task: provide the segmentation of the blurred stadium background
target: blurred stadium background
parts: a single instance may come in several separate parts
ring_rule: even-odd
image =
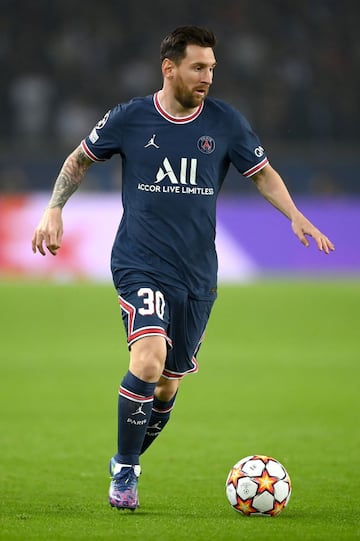
[[[159,44],[164,35],[180,24],[198,24],[210,26],[218,36],[217,58],[218,62],[212,94],[230,102],[245,114],[259,135],[272,163],[284,177],[299,206],[336,243],[337,251],[327,258],[313,250],[305,251],[298,245],[284,219],[259,197],[250,183],[231,170],[219,201],[218,247],[220,254],[220,279],[236,282],[260,275],[296,274],[325,275],[358,275],[360,271],[360,185],[358,175],[359,142],[360,44],[358,37],[359,4],[355,1],[318,0],[309,2],[231,0],[200,2],[184,0],[175,4],[160,0],[153,2],[124,2],[113,0],[78,2],[67,0],[1,0],[0,31],[0,53],[1,73],[0,100],[0,277],[30,277],[110,279],[109,252],[121,211],[121,172],[119,160],[115,159],[91,169],[82,187],[65,209],[65,237],[63,249],[57,259],[33,256],[30,247],[31,237],[63,160],[110,107],[135,95],[149,94],[161,86]]]

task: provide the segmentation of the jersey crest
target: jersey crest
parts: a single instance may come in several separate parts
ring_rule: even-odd
[[[198,149],[203,153],[207,154],[211,154],[215,149],[215,142],[214,140],[211,136],[205,135],[198,139],[197,144]]]

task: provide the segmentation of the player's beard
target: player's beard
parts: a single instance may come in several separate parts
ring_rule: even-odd
[[[185,109],[193,109],[199,106],[203,102],[206,97],[208,93],[209,88],[200,87],[204,90],[204,94],[197,94],[195,89],[199,87],[192,88],[192,90],[185,86],[183,82],[180,80],[174,90],[174,96],[180,105]]]

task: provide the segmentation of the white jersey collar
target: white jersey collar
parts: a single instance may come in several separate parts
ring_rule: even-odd
[[[183,124],[191,122],[197,118],[201,113],[204,106],[204,102],[201,103],[194,113],[188,116],[182,117],[175,117],[170,114],[163,108],[161,104],[158,96],[159,92],[156,92],[153,97],[154,105],[159,114],[163,117],[170,122],[177,124]]]

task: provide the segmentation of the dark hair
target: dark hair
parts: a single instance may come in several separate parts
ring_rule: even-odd
[[[213,32],[207,28],[195,26],[182,26],[177,28],[164,38],[160,47],[160,58],[161,62],[166,58],[167,58],[173,61],[177,64],[186,56],[186,47],[189,45],[197,45],[201,47],[209,47],[214,48],[216,44],[216,38]]]

